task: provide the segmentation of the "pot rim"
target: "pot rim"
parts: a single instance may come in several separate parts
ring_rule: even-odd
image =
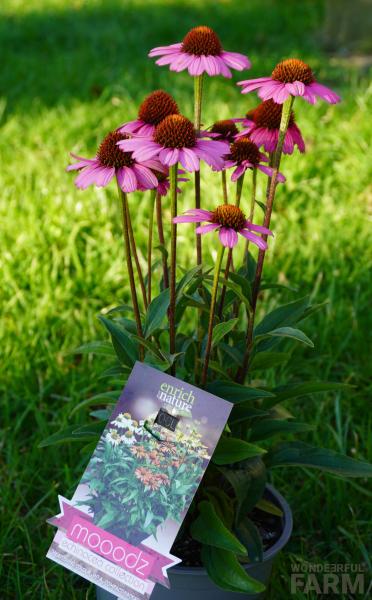
[[[276,554],[286,545],[292,533],[293,525],[293,518],[291,509],[288,503],[282,495],[270,484],[266,484],[266,489],[272,497],[276,500],[283,512],[283,527],[282,532],[278,540],[267,550],[263,554],[263,560],[259,563],[245,563],[244,566],[246,568],[257,564],[261,564],[273,559]],[[206,573],[206,569],[203,567],[189,567],[175,566],[170,569],[170,571],[178,574],[191,575],[202,575]]]

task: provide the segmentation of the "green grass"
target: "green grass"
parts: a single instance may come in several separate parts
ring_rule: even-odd
[[[184,74],[174,75],[145,58],[150,47],[175,42],[194,24],[205,23],[217,29],[227,49],[246,52],[253,62],[252,77],[267,73],[282,57],[296,55],[311,63],[320,78],[342,92],[343,103],[333,107],[320,103],[314,107],[296,101],[297,120],[307,141],[308,154],[285,158],[282,165],[289,182],[278,191],[273,226],[276,235],[265,264],[267,279],[289,282],[318,302],[329,300],[326,309],[306,323],[306,331],[316,343],[316,351],[295,349],[290,372],[279,372],[280,379],[331,379],[354,384],[353,392],[310,397],[289,407],[316,427],[305,439],[360,457],[371,457],[368,410],[370,358],[366,339],[372,328],[369,238],[367,212],[371,199],[369,145],[371,137],[371,92],[365,78],[341,61],[332,61],[322,53],[323,2],[311,0],[276,2],[272,0],[228,1],[196,0],[122,1],[2,0],[0,30],[2,57],[0,73],[1,231],[0,277],[2,307],[0,321],[1,355],[1,535],[2,575],[0,593],[1,599],[94,598],[94,591],[85,581],[44,559],[54,531],[44,521],[57,510],[57,493],[70,496],[83,470],[78,447],[37,448],[39,441],[67,424],[81,422],[88,416],[81,412],[69,417],[74,405],[106,384],[98,378],[100,360],[80,359],[69,352],[76,346],[104,335],[95,315],[103,309],[128,300],[128,283],[123,263],[119,208],[113,184],[108,190],[88,189],[84,194],[74,189],[72,176],[64,172],[70,150],[91,156],[104,132],[135,115],[139,100],[153,88],[164,87],[173,93],[186,114],[192,114],[192,81]],[[268,599],[288,599],[290,562],[301,557],[312,562],[357,563],[366,560],[368,543],[367,521],[371,499],[363,481],[343,482],[334,477],[289,469],[276,472],[274,482],[294,507],[294,534],[285,554],[277,561]],[[242,96],[232,82],[216,78],[206,84],[205,123],[245,112],[255,104],[255,96]],[[141,248],[145,247],[148,198],[135,196],[130,199]],[[218,202],[219,178],[203,171],[204,204]],[[180,228],[180,255],[185,263],[192,264],[191,226]],[[181,209],[192,202],[191,182],[181,197]],[[290,291],[267,299],[267,304],[291,299]],[[205,257],[216,252],[212,237],[206,245]]]

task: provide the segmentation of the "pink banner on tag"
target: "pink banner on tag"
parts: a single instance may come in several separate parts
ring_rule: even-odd
[[[156,557],[151,555],[108,532],[94,525],[89,521],[76,514],[70,523],[66,534],[68,538],[95,553],[100,555],[142,579],[147,579],[151,574],[153,565],[156,561]]]

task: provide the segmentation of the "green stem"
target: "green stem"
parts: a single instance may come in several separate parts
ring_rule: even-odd
[[[172,221],[177,215],[177,178],[178,166],[176,162],[174,166],[170,167],[169,173],[170,185],[171,213],[171,243],[170,266],[170,301],[168,314],[169,318],[170,351],[170,354],[175,354],[176,346],[176,329],[175,322],[176,300],[176,262],[177,240],[177,224]],[[174,362],[171,368],[171,373],[175,375],[175,365]]]
[[[239,207],[241,199],[242,192],[244,179],[244,172],[241,177],[237,180],[236,187],[236,197],[235,206]],[[225,281],[229,280],[228,279],[230,270],[232,262],[233,249],[230,247],[228,254],[225,270],[224,277]],[[222,316],[223,310],[226,293],[226,285],[223,285],[221,292],[221,296],[219,306],[218,315],[221,320]]]
[[[206,349],[201,381],[201,385],[204,386],[206,383],[211,350],[212,349],[213,329],[216,301],[219,279],[221,268],[225,247],[221,244],[219,248],[216,262],[215,266],[213,283],[211,295],[211,302],[210,306],[209,319],[207,340]]]
[[[222,182],[222,195],[223,193],[224,204],[228,204],[227,182],[226,179],[226,170],[224,170],[221,172]]]
[[[153,230],[154,212],[156,196],[156,190],[151,190],[150,194],[150,212],[149,219],[148,242],[147,252],[148,274],[148,278],[147,282],[148,286],[147,296],[149,305],[151,302],[151,298],[152,292],[151,288],[152,280],[152,252]]]
[[[253,222],[255,207],[256,199],[257,177],[257,169],[253,167],[252,172],[252,189],[251,202],[249,216],[248,220],[252,223]],[[249,247],[249,241],[247,238],[245,246],[245,259],[247,258]]]
[[[271,179],[266,201],[266,207],[263,226],[269,228],[277,184],[277,180],[281,159],[283,146],[288,127],[294,100],[294,96],[289,96],[283,105],[277,146],[272,159],[273,173]],[[259,250],[255,276],[252,292],[252,312],[248,321],[246,340],[246,348],[243,359],[242,366],[238,373],[238,382],[244,383],[249,367],[249,362],[253,347],[253,335],[257,301],[259,292],[262,275],[265,253],[263,250]],[[268,236],[263,233],[262,238],[266,241]]]
[[[162,205],[162,201],[160,193],[157,193],[156,200],[156,207],[157,223],[159,243],[165,251],[165,242],[163,226]],[[168,270],[167,257],[164,251],[162,253],[163,277],[164,289],[169,288],[169,275]]]
[[[122,208],[122,220],[123,228],[124,246],[127,269],[129,278],[132,301],[135,317],[137,331],[137,335],[143,339],[143,332],[137,295],[132,262],[129,232],[128,211],[128,202],[126,192],[125,194],[118,185],[118,190]],[[143,360],[143,347],[140,345],[140,359]]]
[[[141,266],[138,255],[132,224],[129,208],[129,205],[127,201],[126,206],[127,210],[128,232],[132,251],[137,271],[137,273],[141,289],[145,310],[147,310],[148,305],[146,292],[146,288],[143,275]]]

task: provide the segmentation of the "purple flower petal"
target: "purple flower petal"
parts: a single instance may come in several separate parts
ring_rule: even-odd
[[[161,162],[169,167],[174,165],[178,162],[179,158],[179,152],[180,152],[178,148],[165,148],[160,151],[159,155],[159,159]]]
[[[238,53],[222,51],[220,55],[224,61],[227,66],[239,71],[250,68],[251,64],[248,57]]]
[[[215,58],[219,66],[219,74],[220,74],[226,78],[231,78],[232,76],[232,74],[229,68],[221,56],[216,56]]]
[[[280,86],[281,87],[277,86],[277,88],[272,95],[272,99],[278,104],[283,104],[287,99],[290,95],[290,93],[287,88],[285,83]]]
[[[237,167],[234,171],[231,176],[231,181],[235,182],[236,181],[245,173],[246,169],[246,167],[242,164],[238,166]]]
[[[238,241],[238,237],[236,231],[230,228],[225,227],[221,227],[219,231],[219,238],[222,244],[226,247],[232,248],[236,245]]]
[[[257,167],[258,167],[258,169],[270,177],[274,176],[273,175],[273,168],[269,167],[268,166],[259,164]],[[286,180],[285,176],[282,173],[278,172],[277,177],[277,182],[284,183]]]
[[[286,86],[287,90],[289,91],[291,95],[296,96],[303,96],[303,95],[305,91],[305,84],[299,81],[296,81],[292,83],[287,83]]]
[[[182,165],[187,171],[192,172],[198,171],[200,167],[200,163],[199,159],[193,150],[188,148],[183,148],[179,153],[179,160]]]
[[[273,236],[273,234],[271,230],[263,226],[256,225],[247,220],[245,226],[249,231],[252,231],[267,235],[269,235]]]
[[[247,230],[244,229],[239,231],[240,234],[247,239],[253,243],[257,246],[262,250],[266,250],[267,248],[267,244],[261,237],[257,236],[253,233],[251,233]]]
[[[159,56],[167,54],[171,54],[182,49],[182,43],[176,43],[171,45],[166,46],[162,46],[154,48],[149,52],[148,56],[150,57]]]
[[[171,65],[176,63],[179,58],[182,57],[182,53],[177,52],[176,53],[163,56],[157,60],[156,59],[156,64],[159,66],[165,66],[169,64]]]
[[[71,164],[66,167],[66,171],[69,171],[78,170],[88,166],[100,166],[99,160],[95,159],[89,159],[82,157],[80,157],[71,153],[71,156],[79,162],[72,164]]]
[[[203,70],[202,64],[200,56],[193,55],[193,59],[188,68],[188,71],[191,76],[198,76],[202,74]]]
[[[317,82],[314,82],[307,86],[307,91],[311,90],[311,92],[315,94],[329,103],[334,104],[340,102],[341,100],[340,96],[339,96],[329,88]]]
[[[131,168],[127,167],[123,167],[117,171],[117,178],[120,188],[126,193],[128,193],[136,191],[138,184],[137,179],[135,173]]]
[[[209,232],[219,228],[220,226],[220,224],[216,223],[208,223],[208,224],[197,227],[195,231],[196,231],[197,234],[205,234]]]
[[[158,182],[157,178],[153,172],[148,168],[140,164],[136,164],[131,168],[134,172],[137,179],[138,183],[146,189],[152,189],[158,187]]]

